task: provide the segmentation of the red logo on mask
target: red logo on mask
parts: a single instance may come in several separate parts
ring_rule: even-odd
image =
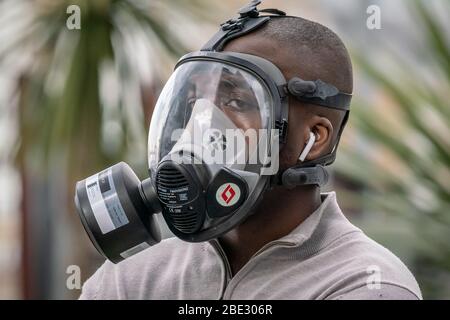
[[[222,199],[224,200],[227,205],[234,197],[235,197],[236,193],[234,189],[232,188],[230,184],[228,184],[224,191],[221,194]]]

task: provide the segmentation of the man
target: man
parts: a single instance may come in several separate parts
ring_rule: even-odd
[[[421,299],[420,290],[413,276],[400,260],[389,251],[369,238],[345,218],[338,205],[335,193],[321,194],[318,184],[307,184],[289,188],[276,185],[266,191],[252,214],[232,229],[214,239],[193,243],[182,241],[176,237],[165,240],[115,265],[107,261],[83,286],[81,299]],[[318,79],[333,86],[343,93],[351,93],[353,89],[351,63],[346,48],[336,34],[320,24],[297,17],[284,17],[280,19],[271,19],[259,28],[229,41],[223,46],[223,52],[243,53],[263,58],[276,65],[286,79],[298,77],[309,80]],[[340,137],[341,129],[345,124],[347,113],[332,106],[324,107],[289,95],[289,124],[286,139],[280,150],[280,171],[295,167],[301,161],[312,162],[334,152]],[[232,99],[223,103],[218,93],[213,101],[232,121],[238,128],[257,127],[261,122],[257,108],[251,107],[257,100],[242,72],[232,72],[231,67],[228,75],[221,74],[220,91],[224,97],[228,97],[226,81],[233,83],[242,93],[234,93],[244,99],[249,112],[258,115],[244,118],[242,111],[227,114],[226,106],[236,106]],[[186,95],[199,95],[199,88],[206,88],[210,83],[198,75],[190,77],[191,89]],[[194,113],[194,104],[189,111]]]

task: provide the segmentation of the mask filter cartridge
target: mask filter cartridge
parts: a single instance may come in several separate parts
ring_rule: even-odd
[[[75,203],[83,225],[95,247],[104,257],[116,263],[132,255],[157,243],[162,239],[159,227],[153,214],[161,211],[158,199],[149,178],[141,182],[127,164],[121,162],[76,184]]]

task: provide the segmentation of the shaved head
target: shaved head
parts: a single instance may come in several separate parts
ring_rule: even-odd
[[[224,50],[252,54],[269,60],[279,68],[287,80],[297,76],[305,80],[315,80],[319,79],[333,85],[343,92],[352,94],[353,86],[352,65],[347,49],[339,37],[328,28],[318,23],[298,17],[273,17],[260,29],[231,41],[225,46]],[[289,123],[287,144],[280,153],[280,167],[289,167],[297,163],[298,156],[309,136],[309,132],[314,132],[319,137],[327,136],[322,145],[316,140],[317,148],[311,151],[308,161],[330,153],[337,141],[339,131],[345,116],[346,112],[301,102],[289,96]],[[321,120],[323,124],[317,125]]]
[[[328,28],[318,23],[297,17],[287,17],[283,18],[273,18],[264,26],[255,32],[261,36],[274,41],[280,45],[279,49],[288,51],[294,58],[291,67],[303,77],[311,77],[311,79],[320,79],[334,85],[341,91],[349,93],[353,92],[353,82],[351,61],[349,55],[345,46],[338,36]]]

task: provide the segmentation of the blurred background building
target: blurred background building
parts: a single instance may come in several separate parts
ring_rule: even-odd
[[[119,161],[129,162],[142,179],[146,176],[147,131],[154,104],[177,59],[183,54],[197,49],[216,31],[218,24],[228,19],[248,1],[184,0],[71,0],[2,0],[0,4],[0,299],[26,298],[63,299],[76,298],[81,291],[67,289],[66,282],[68,265],[80,265],[83,281],[103,262],[85,234],[74,208],[73,199],[75,182]],[[272,1],[266,0],[263,7],[274,7],[321,23],[335,30],[344,40],[352,54],[355,72],[355,95],[350,122],[344,134],[337,161],[333,167],[333,182],[327,189],[336,189],[345,214],[370,236],[396,253],[410,268],[417,277],[425,298],[450,299],[450,21],[450,3],[446,0],[421,1],[417,0],[296,0]],[[66,10],[73,3],[81,9],[81,30],[68,30],[66,23],[69,15]],[[376,4],[381,10],[381,29],[370,30],[367,26],[367,8]]]

